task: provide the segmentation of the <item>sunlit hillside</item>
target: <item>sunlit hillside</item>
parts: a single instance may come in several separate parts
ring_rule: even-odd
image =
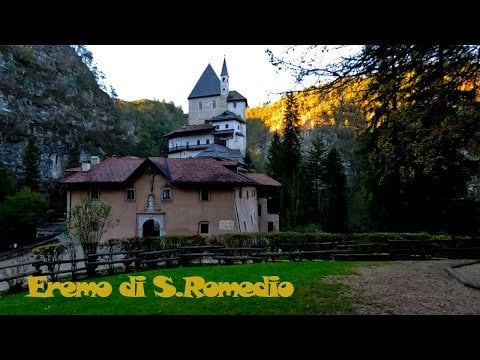
[[[340,89],[332,89],[320,86],[307,89],[301,92],[296,92],[295,96],[297,100],[299,118],[300,122],[299,125],[310,129],[320,125],[325,125],[350,126],[356,128],[364,128],[368,117],[367,103],[361,101],[362,93],[366,89],[367,83],[366,79]],[[281,130],[285,98],[282,98],[277,101],[263,106],[247,108],[246,116],[251,119],[255,118],[262,119],[271,132]]]

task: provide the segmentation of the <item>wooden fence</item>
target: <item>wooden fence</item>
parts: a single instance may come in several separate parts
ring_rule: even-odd
[[[14,264],[0,267],[0,282],[7,282],[10,288],[21,287],[28,275],[41,275],[48,276],[50,280],[56,280],[60,274],[68,274],[72,280],[84,276],[91,276],[101,274],[112,274],[118,271],[136,271],[166,267],[184,266],[204,264],[232,264],[253,262],[255,263],[264,262],[316,260],[420,260],[440,258],[467,259],[480,259],[480,238],[473,239],[451,240],[388,240],[376,243],[357,243],[349,241],[281,244],[262,246],[236,247],[227,247],[218,245],[184,246],[173,249],[167,249],[152,251],[137,250],[108,252],[92,254],[85,258],[60,260],[51,262],[35,261]]]

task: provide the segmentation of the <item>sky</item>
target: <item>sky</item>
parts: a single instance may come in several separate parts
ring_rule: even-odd
[[[210,63],[216,73],[220,75],[222,64],[225,57],[229,74],[229,80],[230,90],[236,90],[246,97],[250,107],[257,106],[269,101],[274,101],[280,97],[279,93],[291,90],[300,90],[303,86],[296,85],[293,77],[288,72],[278,72],[276,68],[270,64],[265,50],[269,48],[273,50],[275,54],[281,54],[291,46],[247,45],[88,45],[87,48],[93,53],[93,61],[105,75],[107,84],[112,85],[120,99],[126,100],[151,99],[164,100],[168,102],[173,101],[175,105],[181,106],[184,112],[188,112],[188,96],[206,67]],[[307,86],[312,84],[303,84]]]

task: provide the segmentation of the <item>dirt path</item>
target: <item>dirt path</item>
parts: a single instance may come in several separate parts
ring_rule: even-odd
[[[326,281],[340,282],[348,285],[350,289],[346,295],[354,299],[354,309],[359,314],[396,314],[437,315],[446,314],[450,315],[469,314],[480,315],[480,290],[469,288],[463,285],[448,275],[444,268],[449,265],[465,262],[467,260],[438,260],[436,261],[409,261],[397,262],[384,266],[361,267],[356,269],[359,275],[345,276],[329,276]],[[457,269],[470,278],[480,282],[480,264],[476,264]]]

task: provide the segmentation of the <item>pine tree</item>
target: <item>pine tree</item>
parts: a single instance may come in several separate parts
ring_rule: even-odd
[[[277,180],[282,182],[283,168],[284,163],[282,159],[282,143],[278,132],[274,132],[272,140],[270,146],[268,150],[267,159],[265,166],[268,175]]]
[[[324,186],[323,179],[325,175],[325,168],[324,159],[326,155],[326,150],[322,139],[318,133],[312,140],[310,148],[307,153],[307,157],[305,161],[304,170],[304,184],[302,185],[303,201],[305,212],[305,223],[314,223],[319,224],[322,218],[322,198],[324,191]]]
[[[283,211],[281,215],[281,220],[286,228],[290,229],[297,225],[300,201],[300,184],[302,164],[302,158],[300,142],[297,107],[296,101],[293,93],[288,93],[286,101],[286,105],[284,115],[284,127],[281,156],[282,166],[283,173],[281,177],[283,185],[281,196],[281,207]]]
[[[24,174],[23,184],[31,189],[31,190],[36,191],[38,190],[40,158],[41,158],[40,150],[37,146],[34,137],[29,137],[23,160]]]
[[[299,132],[297,103],[293,93],[289,93],[286,98],[286,105],[283,119],[284,125],[282,149],[283,147],[283,161],[287,166],[285,169],[286,173],[284,175],[290,174],[293,175],[298,175],[298,170],[299,170],[302,157],[301,154],[300,137]]]
[[[9,195],[13,194],[14,190],[14,186],[11,180],[10,175],[6,167],[1,163],[0,164],[0,202],[4,200],[7,195]]]
[[[323,180],[326,186],[326,192],[328,200],[324,223],[325,230],[329,232],[344,232],[346,223],[347,211],[347,190],[346,177],[340,154],[334,146],[328,153],[327,157],[322,161],[325,168],[325,172]]]

